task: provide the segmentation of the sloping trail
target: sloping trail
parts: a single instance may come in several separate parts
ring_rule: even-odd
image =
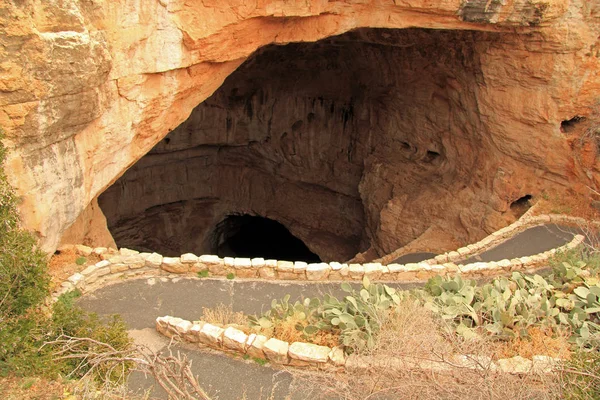
[[[179,278],[169,279],[159,278],[132,280],[102,288],[80,298],[79,305],[86,309],[103,315],[116,313],[121,315],[137,340],[157,350],[163,348],[168,344],[168,340],[154,331],[154,323],[157,316],[171,315],[190,320],[198,320],[202,313],[202,307],[214,307],[221,303],[232,306],[232,310],[252,314],[256,314],[268,309],[272,299],[280,299],[287,294],[291,294],[291,300],[317,296],[327,293],[342,296],[339,283],[322,283],[257,281],[241,280],[231,281],[220,279],[193,279]],[[310,395],[303,391],[305,385],[288,372],[268,367],[263,367],[253,362],[234,358],[208,350],[200,350],[187,345],[177,345],[173,349],[184,351],[193,362],[194,373],[198,375],[200,383],[218,400],[241,399],[245,395],[247,399],[268,399],[272,392],[275,399],[283,399],[290,392],[293,399],[303,399]],[[574,234],[582,232],[576,229],[549,224],[528,229],[505,242],[465,262],[492,261],[539,253],[563,245],[572,239]],[[133,388],[147,388],[153,383],[136,374],[130,381]],[[394,287],[405,289],[421,285],[417,283],[408,284],[393,283]],[[160,398],[161,390],[155,390],[154,394]]]

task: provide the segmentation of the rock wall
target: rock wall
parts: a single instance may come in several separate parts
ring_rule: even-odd
[[[585,186],[598,187],[594,128],[598,121],[599,65],[600,6],[595,2],[519,0],[507,3],[472,0],[375,2],[325,1],[292,2],[268,1],[249,4],[239,1],[166,1],[37,0],[0,2],[0,124],[11,152],[5,167],[22,197],[23,224],[37,232],[45,250],[53,250],[67,230],[95,198],[177,126],[256,50],[271,43],[312,42],[358,28],[424,28],[477,31],[481,33],[453,32],[446,34],[420,31],[391,32],[389,38],[360,31],[349,35],[348,40],[365,48],[347,51],[365,71],[355,77],[350,70],[344,78],[358,83],[326,100],[337,103],[336,114],[349,107],[348,97],[364,107],[354,108],[351,125],[358,138],[338,138],[342,149],[354,140],[353,157],[339,165],[334,193],[320,181],[312,162],[322,157],[306,157],[320,146],[302,145],[295,159],[291,129],[296,121],[281,119],[280,128],[289,123],[287,141],[278,138],[285,174],[307,173],[307,177],[290,183],[292,188],[305,183],[312,191],[290,189],[290,194],[299,193],[339,201],[343,193],[351,210],[350,217],[332,216],[341,227],[317,227],[336,248],[334,255],[350,253],[339,243],[352,239],[360,250],[371,247],[380,254],[423,234],[436,238],[435,231],[451,228],[458,232],[453,240],[460,241],[488,232],[511,219],[505,213],[510,203],[525,194],[536,195],[549,186],[569,187],[583,193]],[[237,164],[260,176],[254,164],[263,160],[265,185],[279,185],[263,156],[241,162],[234,145],[248,146],[250,137],[240,126],[249,120],[231,103],[236,122],[235,135],[223,138],[217,128],[214,138],[205,138],[198,158],[215,158],[205,147],[215,141],[227,148],[214,166]],[[398,59],[380,52],[381,66],[366,65],[360,56],[389,46],[402,55]],[[294,221],[298,237],[310,235],[301,215],[284,217]],[[451,209],[449,222],[430,224],[418,216],[432,214],[435,221],[444,210]],[[316,134],[327,126],[322,118],[320,129],[303,134],[327,142],[332,136]],[[173,193],[173,197],[188,202],[206,195]],[[282,99],[283,103],[313,96],[310,85],[303,94]],[[129,198],[145,204],[165,204],[162,199]],[[322,82],[327,82],[327,70],[316,69]],[[220,193],[231,205],[236,194]],[[163,159],[176,158],[172,152],[162,152]],[[315,249],[324,246],[317,240],[308,246]],[[303,101],[297,111],[309,111]],[[255,152],[269,153],[263,144]],[[315,68],[323,67],[315,57]]]

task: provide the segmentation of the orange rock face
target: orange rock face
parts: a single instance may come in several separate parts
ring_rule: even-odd
[[[527,194],[537,196],[549,188],[598,188],[597,138],[600,91],[600,5],[585,0],[445,1],[261,1],[257,2],[189,0],[127,1],[74,1],[14,2],[0,1],[0,124],[11,152],[5,167],[23,199],[21,208],[24,224],[39,234],[44,249],[52,251],[67,231],[98,196],[180,124],[209,106],[200,104],[215,93],[213,104],[229,107],[237,128],[227,137],[226,123],[195,139],[198,146],[248,147],[251,139],[266,139],[263,122],[248,117],[238,105],[225,101],[232,88],[219,89],[227,78],[263,45],[312,42],[360,28],[387,29],[350,32],[317,58],[305,47],[306,62],[273,59],[270,65],[292,69],[301,77],[302,85],[250,82],[243,89],[258,88],[302,106],[303,124],[297,132],[307,129],[308,101],[323,87],[323,103],[356,104],[348,124],[355,137],[341,137],[344,123],[327,120],[319,107],[313,112],[321,128],[295,136],[290,133],[300,114],[291,103],[284,107],[290,118],[275,121],[281,129],[290,124],[286,141],[277,131],[276,143],[261,146],[262,158],[250,157],[238,167],[256,174],[257,164],[269,165],[269,151],[280,152],[285,181],[321,186],[326,198],[346,199],[347,203],[334,205],[359,209],[348,220],[338,217],[329,228],[324,222],[316,230],[297,214],[280,216],[316,251],[352,238],[358,245],[349,250],[341,243],[326,259],[372,248],[380,255],[422,236],[439,237],[435,232],[452,232],[445,247],[472,240],[514,218],[509,212],[510,203]],[[336,132],[340,152],[355,144],[351,160],[332,157],[331,138],[325,131]],[[195,132],[207,132],[206,122],[223,116],[217,113],[198,123],[185,122]],[[139,201],[149,207],[164,202],[156,197]],[[251,135],[243,132],[244,122],[257,129]],[[332,165],[333,172],[323,174],[320,164]],[[102,219],[97,212],[88,212],[90,221]],[[209,195],[198,188],[194,200]],[[279,184],[266,176],[264,186]],[[314,80],[302,66],[313,67]],[[266,109],[257,106],[256,113],[267,115]],[[309,236],[325,237],[310,244]],[[86,232],[78,220],[75,231]],[[289,155],[296,149],[300,162]],[[339,77],[344,84],[331,82]]]

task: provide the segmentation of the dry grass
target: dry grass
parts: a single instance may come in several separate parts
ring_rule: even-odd
[[[10,376],[0,378],[0,398],[7,400],[21,400],[25,399],[38,400],[49,400],[62,399],[66,396],[63,395],[72,391],[73,382],[58,380],[50,380],[42,378],[32,377],[18,377]]]
[[[530,359],[535,355],[543,355],[568,360],[571,356],[570,344],[568,343],[569,333],[565,331],[556,336],[549,328],[533,327],[528,329],[528,333],[529,337],[521,338],[516,338],[507,342],[503,342],[496,345],[496,354],[497,358],[509,358],[518,355]]]
[[[247,318],[243,312],[234,312],[231,305],[226,305],[222,303],[213,308],[202,307],[202,320],[211,324],[222,326],[232,325],[244,327],[247,327],[248,323]]]
[[[281,340],[289,342],[287,343],[300,342],[305,342],[309,341],[314,344],[331,347],[338,346],[339,344],[339,334],[335,334],[331,332],[318,331],[317,333],[307,338],[303,334],[303,332],[296,329],[297,324],[303,327],[307,326],[307,323],[306,319],[300,319],[295,314],[282,321],[277,321],[270,332],[271,336]]]
[[[576,193],[569,189],[562,192],[549,192],[542,194],[542,197],[537,201],[534,215],[549,214],[566,214],[584,218],[590,220],[600,219],[600,211],[592,206],[593,198],[598,196],[590,192],[589,196]]]
[[[439,324],[434,318],[429,310],[409,299],[404,299],[395,309],[385,313],[382,317],[383,323],[376,339],[376,347],[370,351],[370,355],[392,357],[414,357],[419,358],[430,357],[432,352],[441,353],[448,353],[452,348],[441,334]]]
[[[50,259],[48,263],[48,271],[51,277],[51,287],[52,289],[64,281],[73,274],[81,271],[87,267],[100,261],[100,257],[94,254],[85,257],[86,263],[82,265],[78,265],[76,261],[80,256],[76,254],[75,249],[64,249],[66,250],[57,251]]]
[[[346,373],[330,374],[303,372],[298,377],[302,383],[299,387],[306,398],[319,399],[335,398],[348,400],[369,399],[521,399],[559,399],[559,385],[553,376],[526,375],[522,376],[494,373],[491,368],[491,363],[495,356],[495,349],[489,340],[465,341],[455,336],[446,336],[439,321],[425,308],[409,300],[404,300],[398,309],[387,314],[376,341],[376,346],[368,354],[375,357],[361,360],[359,368],[349,368]],[[464,354],[470,361],[479,363],[480,369],[468,369],[454,358],[454,354]],[[369,363],[367,359],[379,359],[378,363]],[[431,365],[438,366],[439,370],[431,370]]]

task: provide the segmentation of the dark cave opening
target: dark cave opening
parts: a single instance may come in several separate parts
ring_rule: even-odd
[[[585,121],[586,119],[585,117],[581,116],[576,116],[568,120],[565,120],[561,122],[561,132],[566,133],[570,133],[574,131],[579,123]]]
[[[214,242],[213,252],[220,257],[246,257],[250,258],[261,257],[267,259],[313,262],[321,262],[320,257],[310,251],[303,241],[294,236],[286,227],[277,221],[262,217],[247,215],[230,215],[217,225],[214,234]]]
[[[510,206],[511,211],[515,214],[516,217],[519,217],[525,213],[532,205],[531,201],[533,197],[529,194],[527,194],[523,196],[512,202]]]

